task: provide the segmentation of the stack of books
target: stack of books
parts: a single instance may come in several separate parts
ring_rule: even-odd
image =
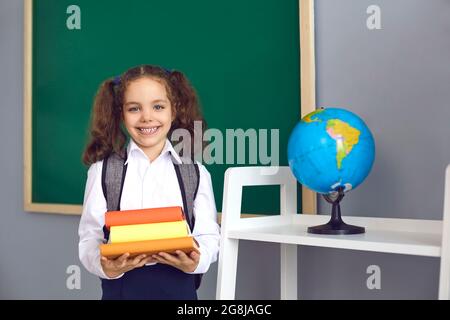
[[[142,254],[156,254],[160,252],[175,253],[176,250],[180,250],[188,254],[193,251],[199,252],[198,246],[190,230],[181,207],[165,207],[163,208],[157,208],[133,210],[111,211],[105,213],[105,227],[110,230],[109,243],[100,245],[100,252],[102,256],[113,259],[125,253],[130,253],[130,258]]]

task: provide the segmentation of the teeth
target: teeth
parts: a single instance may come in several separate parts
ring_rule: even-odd
[[[155,127],[151,128],[140,128],[140,131],[147,134],[151,134],[155,132],[158,128],[159,127]]]

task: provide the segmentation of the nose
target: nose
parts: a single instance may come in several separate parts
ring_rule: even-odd
[[[153,119],[153,113],[152,108],[147,106],[142,109],[141,118],[141,122],[151,122]]]

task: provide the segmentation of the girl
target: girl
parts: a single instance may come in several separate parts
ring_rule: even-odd
[[[116,259],[109,259],[100,256],[99,246],[108,236],[104,231],[104,215],[107,210],[107,195],[104,191],[104,180],[112,177],[102,177],[103,164],[113,155],[120,156],[124,162],[124,176],[122,190],[118,202],[120,210],[173,206],[180,206],[186,209],[185,192],[178,179],[176,167],[184,161],[175,151],[169,139],[175,129],[185,129],[193,135],[194,121],[203,121],[199,109],[196,93],[182,73],[177,71],[169,71],[160,67],[149,65],[143,65],[129,69],[119,77],[106,80],[101,84],[94,101],[90,140],[83,154],[83,161],[89,168],[85,191],[83,209],[79,227],[79,258],[88,271],[100,277],[102,281],[102,299],[197,299],[195,277],[206,272],[211,264],[216,261],[219,247],[219,229],[210,175],[204,166],[198,164],[198,183],[195,198],[191,203],[195,224],[192,232],[200,248],[200,254],[193,252],[189,255],[180,251],[175,254],[160,253],[152,256],[141,255],[131,259],[127,252]],[[128,144],[125,129],[130,138]]]

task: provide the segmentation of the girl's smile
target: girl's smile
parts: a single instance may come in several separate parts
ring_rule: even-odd
[[[145,136],[150,136],[156,134],[160,127],[161,126],[156,126],[154,127],[140,127],[136,128],[141,132],[139,133]]]

